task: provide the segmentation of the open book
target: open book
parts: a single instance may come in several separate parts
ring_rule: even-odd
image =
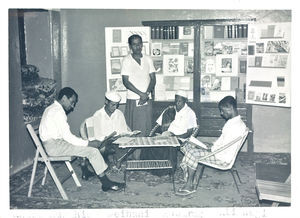
[[[192,136],[189,138],[189,142],[194,145],[205,149],[208,149],[207,145],[206,145],[200,141],[196,138]]]

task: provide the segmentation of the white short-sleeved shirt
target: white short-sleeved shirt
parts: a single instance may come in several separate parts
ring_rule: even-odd
[[[94,137],[98,140],[102,141],[105,137],[109,135],[116,130],[117,134],[127,133],[131,130],[127,126],[125,118],[122,112],[118,109],[116,109],[109,117],[105,110],[103,106],[100,110],[96,111],[92,117],[87,119],[92,119],[94,130]]]
[[[175,119],[172,121],[168,129],[168,131],[169,131],[176,135],[181,135],[187,132],[188,129],[195,128],[197,127],[197,121],[195,113],[186,103],[185,106],[178,112],[176,111]],[[162,117],[163,113],[162,113],[156,122],[160,125],[162,125]]]
[[[124,75],[129,76],[129,81],[139,90],[143,92],[146,92],[150,82],[150,78],[149,74],[150,74],[156,71],[155,70],[151,57],[143,54],[143,56],[141,59],[141,65],[140,65],[132,58],[131,54],[130,54],[123,58],[122,65],[121,75]],[[138,99],[141,97],[135,93],[130,90],[127,90],[127,99]]]
[[[76,136],[71,133],[69,125],[67,122],[67,116],[63,108],[59,102],[55,101],[54,102],[54,103],[47,107],[44,112],[40,123],[39,130],[40,137],[43,142],[47,141],[51,139],[62,139],[70,143],[71,144],[78,146],[86,146],[88,145],[88,141],[80,138]]]

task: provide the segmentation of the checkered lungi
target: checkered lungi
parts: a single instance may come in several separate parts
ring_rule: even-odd
[[[185,171],[187,167],[187,166],[193,169],[194,170],[196,170],[198,165],[198,160],[201,158],[210,154],[210,151],[200,148],[190,144],[191,143],[186,143],[185,145],[181,147],[181,151],[185,154],[180,165],[183,170]],[[208,158],[209,159],[216,160],[215,156],[213,155]]]

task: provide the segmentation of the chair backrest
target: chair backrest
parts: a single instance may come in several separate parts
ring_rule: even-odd
[[[81,123],[80,128],[80,134],[83,139],[87,140],[90,139],[88,140],[93,140],[95,139],[93,119],[92,117],[86,119]]]
[[[213,152],[210,153],[210,154],[203,157],[198,160],[200,162],[212,156],[225,150],[238,142],[239,142],[239,144],[236,149],[234,154],[233,155],[230,163],[223,168],[229,169],[233,166],[236,159],[237,155],[242,147],[247,137],[250,130],[247,127],[246,129],[242,135],[236,138],[230,142],[228,143],[224,146],[218,149]]]
[[[37,148],[38,151],[45,160],[48,159],[48,155],[47,155],[39,138],[37,135],[37,130],[34,130],[31,124],[27,124],[26,127],[34,143]]]
[[[241,138],[239,145],[235,151],[235,153],[231,162],[230,163],[230,169],[234,164],[238,154],[242,147],[244,143],[245,142],[250,130],[248,129],[250,128],[246,128],[246,129],[242,136],[240,136]]]

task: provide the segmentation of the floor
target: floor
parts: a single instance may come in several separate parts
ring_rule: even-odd
[[[272,202],[259,202],[255,189],[255,163],[260,163],[281,164],[286,165],[290,163],[290,154],[281,154],[259,153],[254,154],[252,158],[246,153],[241,152],[238,157],[235,164],[238,170],[243,183],[239,185],[240,189],[240,194],[237,191],[230,173],[218,171],[210,168],[206,168],[202,179],[196,192],[189,196],[185,197],[178,196],[174,194],[172,184],[168,175],[159,177],[152,174],[146,171],[139,171],[129,172],[127,178],[127,186],[125,191],[113,192],[103,192],[101,189],[101,184],[96,176],[88,181],[82,181],[80,177],[81,173],[79,165],[79,160],[75,160],[72,164],[83,186],[78,189],[72,179],[67,180],[63,185],[67,194],[71,200],[67,201],[62,199],[51,177],[48,175],[45,187],[40,186],[41,181],[34,185],[32,195],[29,199],[27,195],[32,166],[26,168],[10,177],[10,209],[92,209],[115,208],[199,208],[222,207],[249,207],[270,206]],[[123,164],[120,170],[114,169],[110,169],[107,173],[109,177],[115,180],[123,181],[124,177],[123,171],[125,166]],[[183,185],[183,179],[182,171],[179,167],[175,173],[175,184],[177,189]],[[66,168],[61,166],[61,164],[54,164],[59,177],[65,173]],[[37,170],[37,176],[42,175],[43,169],[43,165],[39,164]],[[178,161],[183,157],[179,154]]]

